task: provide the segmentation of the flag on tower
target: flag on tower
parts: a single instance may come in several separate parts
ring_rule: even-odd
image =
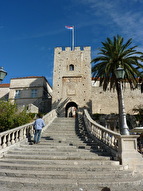
[[[75,28],[72,26],[65,26],[66,29],[70,29],[71,30]]]
[[[65,26],[65,28],[71,30],[72,32],[72,50],[74,50],[74,26]]]

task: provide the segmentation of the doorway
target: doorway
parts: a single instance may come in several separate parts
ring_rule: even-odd
[[[70,102],[66,105],[65,112],[65,117],[76,117],[76,115],[78,107],[76,103],[74,102]]]

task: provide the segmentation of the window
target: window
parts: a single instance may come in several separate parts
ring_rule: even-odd
[[[70,66],[69,64],[69,69],[70,71],[74,71],[74,65],[72,63]]]
[[[17,99],[21,97],[21,90],[16,90],[15,95],[16,100]]]
[[[32,89],[31,92],[31,97],[33,98],[37,97],[37,89]]]

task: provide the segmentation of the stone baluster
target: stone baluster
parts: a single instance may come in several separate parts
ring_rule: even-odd
[[[96,126],[96,133],[95,135],[98,139],[99,137],[99,130]]]
[[[89,129],[91,133],[92,130],[92,125],[89,121]]]
[[[96,133],[94,133],[97,138],[98,138],[98,128],[94,126],[95,127],[95,131],[94,132]]]
[[[112,137],[113,137],[115,136],[110,133],[109,134],[109,139],[108,137],[109,141],[109,146],[113,147],[112,144]]]
[[[102,140],[102,130],[99,129],[99,139]]]
[[[16,143],[19,142],[19,131],[20,130],[16,131],[16,140],[15,141]]]
[[[17,139],[19,143],[20,140],[20,130],[18,130],[17,133]]]
[[[6,133],[3,137],[3,139],[2,148],[6,148],[7,146],[6,142],[6,138],[7,134]]]
[[[104,131],[102,131],[102,135],[103,133],[102,137],[102,141],[105,142],[106,140],[106,132]]]
[[[95,136],[99,139],[99,130],[96,126],[96,132]]]
[[[20,129],[19,134],[19,141],[23,139],[23,129]]]
[[[26,138],[26,134],[27,130],[25,127],[23,130],[23,138]]]
[[[7,146],[10,146],[11,145],[11,141],[10,132],[7,136]]]
[[[12,136],[11,141],[12,146],[15,142],[15,130],[14,132],[13,130],[12,134],[11,138]]]
[[[115,146],[115,137],[116,136],[112,135],[111,139],[111,143],[110,145],[113,149]]]
[[[109,135],[107,131],[106,134],[105,141],[104,142],[108,145],[109,145],[110,133]]]

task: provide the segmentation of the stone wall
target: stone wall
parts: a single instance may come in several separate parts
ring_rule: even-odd
[[[101,113],[103,114],[118,113],[118,103],[116,89],[114,92],[109,90],[106,91],[106,92],[101,89],[103,88],[98,86],[100,85],[98,83],[95,85],[92,81],[92,113]],[[129,86],[127,85],[126,84],[126,89],[125,87],[123,91],[124,97],[125,107],[126,113],[133,114],[132,110],[134,106],[138,105],[143,104],[143,94],[140,89],[130,90]]]
[[[7,101],[9,96],[9,93],[10,89],[9,88],[10,84],[0,84],[0,99]]]

